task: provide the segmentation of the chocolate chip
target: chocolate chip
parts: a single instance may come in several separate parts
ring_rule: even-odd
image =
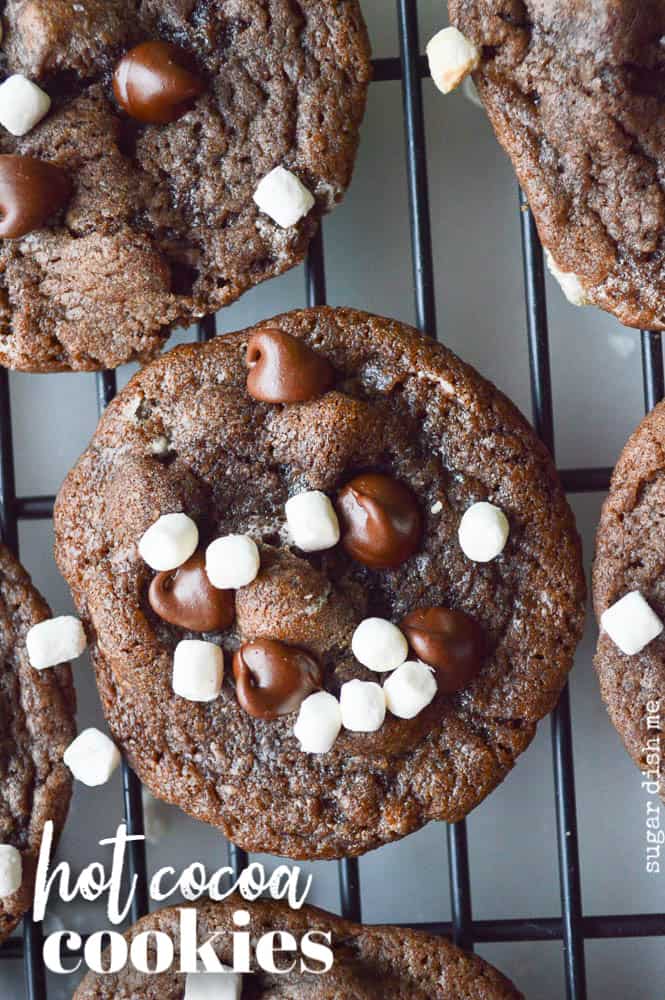
[[[311,655],[303,650],[275,640],[265,639],[245,644],[234,654],[233,665],[238,701],[244,710],[253,717],[269,720],[296,711],[305,698],[322,687],[323,673],[321,666]]]
[[[262,402],[277,403],[304,402],[322,395],[331,387],[335,379],[335,373],[330,363],[300,340],[277,329],[266,329],[254,333],[250,338],[247,350],[246,361],[251,370],[247,379],[247,390],[252,397]]]
[[[188,561],[175,570],[160,573],[155,576],[150,587],[148,597],[150,605],[157,615],[168,623],[196,632],[210,632],[224,630],[231,625],[235,617],[235,603],[233,591],[216,589],[210,582],[205,570],[205,555],[197,551]]]
[[[176,121],[190,110],[195,100],[204,90],[204,83],[193,70],[187,53],[175,45],[161,41],[151,41],[140,44],[127,53],[118,64],[113,79],[113,87],[116,99],[122,108],[133,118],[144,123],[164,124]]]
[[[465,613],[440,607],[430,607],[411,612],[402,621],[400,626],[407,638],[411,648],[419,659],[436,669],[439,692],[452,694],[466,687],[480,671],[486,651],[486,641],[483,629],[473,618]]]
[[[72,187],[67,174],[58,166],[32,157],[13,155],[0,155],[0,238],[18,238],[43,227],[52,216],[65,205],[71,195]]]
[[[414,555],[420,545],[422,534],[422,516],[416,498],[406,486],[389,476],[377,473],[366,473],[356,477],[344,486],[338,495],[337,508],[342,527],[342,543],[350,555],[356,560],[373,569],[395,568]]]

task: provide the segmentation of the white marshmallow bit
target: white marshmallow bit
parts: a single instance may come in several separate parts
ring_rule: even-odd
[[[48,114],[51,106],[51,99],[44,91],[31,81],[21,74],[16,74],[9,77],[0,87],[0,124],[13,135],[18,137],[26,135]]]
[[[169,804],[157,799],[143,785],[142,790],[142,799],[144,822],[144,831],[147,842],[154,845],[162,842],[172,827],[174,810]]]
[[[14,846],[6,844],[0,844],[0,899],[4,899],[11,896],[19,890],[22,884],[23,873],[22,858],[21,854]]]
[[[338,736],[342,726],[342,715],[340,705],[336,698],[328,692],[323,691],[312,694],[301,703],[298,717],[294,727],[294,734],[300,743],[301,749],[304,753],[315,754],[327,753],[333,746]]]
[[[549,250],[545,250],[546,262],[550,272],[560,286],[565,296],[572,305],[579,307],[587,306],[592,304],[590,299],[579,277],[574,272],[565,272],[559,268]]]
[[[663,632],[664,624],[655,613],[638,590],[627,594],[605,611],[601,617],[601,625],[618,648],[626,655],[636,655]]]
[[[219,589],[238,589],[251,583],[260,571],[260,554],[257,546],[253,539],[246,535],[235,534],[218,538],[209,545],[206,551],[206,573],[213,586]]]
[[[491,561],[503,551],[508,539],[510,529],[508,519],[501,509],[488,502],[478,502],[467,509],[461,520],[458,533],[459,543],[465,555],[472,561],[483,563]]]
[[[340,540],[340,529],[337,515],[329,498],[325,493],[318,491],[306,491],[289,499],[284,507],[291,539],[296,546],[306,552],[320,551],[334,547]]]
[[[269,216],[281,227],[285,229],[293,226],[308,214],[314,206],[315,200],[310,191],[305,187],[297,176],[280,165],[274,169],[260,181],[253,197],[260,210]]]
[[[72,616],[60,616],[36,624],[28,632],[26,638],[26,646],[30,663],[33,668],[41,670],[76,659],[85,651],[87,644],[85,632],[80,621]]]
[[[398,627],[385,619],[377,618],[369,618],[364,620],[357,626],[352,639],[352,650],[354,655],[359,662],[370,669],[377,672],[388,672],[400,666],[406,660],[408,653],[408,644],[405,637]]]
[[[437,693],[437,684],[434,672],[430,667],[420,661],[408,661],[400,666],[386,681],[383,688],[388,708],[392,714],[399,718],[406,719],[412,719],[431,703]]]
[[[235,973],[231,968],[225,967],[225,971],[220,973],[207,973],[203,971],[187,974],[186,980],[184,1000],[241,1000],[242,992],[242,975]]]
[[[173,674],[173,690],[178,696],[193,702],[210,702],[218,697],[221,691],[224,673],[224,659],[222,649],[214,643],[201,640],[181,640],[174,651]]]
[[[358,679],[354,679],[342,685],[340,693],[340,703],[343,727],[353,732],[368,733],[377,731],[383,724],[386,712],[386,701],[383,688],[379,684],[372,682],[365,682]]]
[[[481,58],[481,50],[456,28],[451,26],[440,31],[429,42],[426,49],[431,77],[436,86],[446,95],[458,87],[468,75],[478,68]]]
[[[95,728],[89,728],[82,731],[66,750],[63,757],[65,765],[70,769],[75,779],[90,787],[100,786],[108,782],[121,762],[121,756],[118,749],[108,736]]]
[[[465,97],[472,103],[479,108],[483,109],[482,101],[475,83],[472,77],[468,76],[464,81],[462,91]]]
[[[199,533],[196,523],[184,513],[171,513],[162,516],[145,532],[139,543],[139,553],[148,566],[157,572],[170,571],[176,569],[186,562],[196,551],[199,539]]]

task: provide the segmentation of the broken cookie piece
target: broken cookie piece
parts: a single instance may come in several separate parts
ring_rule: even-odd
[[[39,214],[40,228],[20,229],[31,241],[14,247],[15,226],[0,233],[0,366],[29,371],[98,370],[155,357],[175,326],[187,327],[238,299],[246,290],[301,263],[322,216],[339,204],[351,180],[371,72],[369,44],[358,0],[327,0],[302,6],[286,0],[260,0],[238,13],[235,4],[164,0],[9,0],[3,5],[4,59],[0,80],[0,156],[30,157],[62,172],[69,182],[68,199]]]
[[[535,218],[541,239],[554,263],[553,271],[570,301],[577,305],[592,304],[614,314],[626,326],[665,330],[665,273],[661,264],[665,245],[665,188],[662,179],[665,168],[665,113],[660,86],[665,68],[665,7],[652,0],[567,0],[554,4],[541,0],[480,0],[474,3],[449,0],[450,22],[484,53],[473,79],[499,139],[512,161]]]

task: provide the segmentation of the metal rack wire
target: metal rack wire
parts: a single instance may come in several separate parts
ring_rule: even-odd
[[[417,925],[423,929],[452,937],[459,945],[471,949],[475,943],[549,941],[562,941],[567,1000],[586,1000],[585,940],[665,936],[665,914],[645,914],[590,916],[583,912],[578,838],[570,702],[566,688],[552,717],[552,743],[561,899],[561,917],[474,920],[466,826],[464,822],[447,827],[452,921]],[[401,56],[374,60],[375,82],[402,80],[410,218],[417,325],[425,334],[436,337],[437,328],[422,89],[422,79],[427,73],[426,61],[420,53],[417,0],[396,0]],[[543,254],[531,214],[521,191],[519,195],[533,420],[537,431],[554,455],[554,428]],[[0,528],[4,541],[17,553],[19,520],[51,519],[54,497],[16,497],[15,486],[9,379],[7,370],[0,370]],[[26,1000],[47,1000],[45,974],[41,956],[41,929],[27,916],[21,938],[13,938],[0,949],[0,958],[24,958]],[[641,337],[645,408],[648,412],[665,394],[662,339],[659,333],[643,331]],[[338,862],[341,912],[353,920],[361,920],[361,893],[357,859]],[[323,233],[319,232],[310,249],[306,269],[306,290],[308,305],[324,304],[326,297]],[[143,834],[143,813],[140,781],[123,762],[123,793],[125,817],[130,834]],[[570,493],[606,491],[611,471],[605,467],[561,470],[562,483]],[[148,912],[145,846],[133,840],[128,851],[130,874],[138,876],[138,891],[130,914],[133,922]],[[100,413],[108,405],[117,390],[115,372],[103,372],[96,377]],[[237,873],[248,863],[246,853],[229,843],[229,861]],[[198,338],[205,341],[216,335],[215,317],[209,317],[198,326]]]

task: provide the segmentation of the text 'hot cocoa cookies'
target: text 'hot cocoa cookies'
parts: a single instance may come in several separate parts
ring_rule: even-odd
[[[112,931],[113,947],[105,953],[103,967],[113,966],[111,973],[89,972],[77,989],[73,1000],[122,1000],[150,995],[163,1000],[310,1000],[449,1000],[453,997],[488,1000],[524,1000],[518,989],[490,964],[443,939],[405,928],[360,926],[307,905],[289,906],[286,900],[257,899],[250,886],[249,892],[237,893],[221,901],[201,900],[192,904],[158,909],[125,932]],[[68,968],[84,966],[81,960],[68,952],[72,941],[64,941],[62,964]],[[99,931],[84,946],[92,954]],[[138,962],[122,961],[128,957],[138,957]],[[148,953],[151,962],[139,958]]]

